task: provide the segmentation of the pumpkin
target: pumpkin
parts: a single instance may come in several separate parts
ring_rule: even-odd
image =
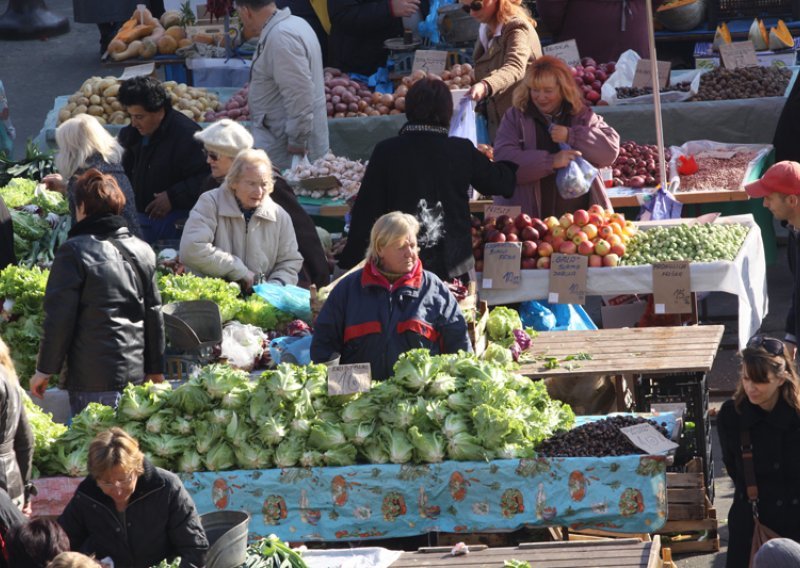
[[[139,56],[144,59],[150,59],[155,56],[158,51],[158,46],[157,48],[156,42],[148,38],[143,40],[139,53]]]
[[[173,26],[180,25],[181,21],[181,12],[174,10],[170,10],[163,13],[160,19],[161,25],[166,29],[167,29]]]
[[[193,45],[193,41],[187,38],[185,38],[178,41],[178,48],[184,48]]]
[[[768,50],[769,38],[766,28],[761,20],[756,18],[751,25],[748,34],[748,39],[753,42],[754,46],[757,51]]]
[[[794,45],[794,41],[791,34],[783,20],[778,20],[776,27],[771,28],[769,35],[769,41],[768,46],[770,50],[779,50],[792,48]]]
[[[172,26],[166,29],[166,33],[177,41],[186,38],[186,32],[182,27],[178,26]]]
[[[158,52],[162,54],[174,54],[178,48],[178,42],[175,38],[170,35],[165,35],[159,39],[157,44],[158,46]]]
[[[716,29],[712,47],[713,51],[719,51],[720,46],[723,45],[731,44],[732,40],[730,32],[726,23],[722,22]]]

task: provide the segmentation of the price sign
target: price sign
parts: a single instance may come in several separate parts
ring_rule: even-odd
[[[723,66],[729,69],[758,66],[759,64],[753,42],[749,41],[737,42],[721,45],[719,48]]]
[[[573,38],[566,41],[553,44],[543,47],[543,54],[559,58],[569,65],[574,66],[579,65],[581,60],[576,42]]]
[[[488,289],[511,289],[518,288],[521,283],[521,243],[487,243],[484,248],[484,265],[482,287]]]
[[[136,77],[142,76],[146,77],[155,74],[155,66],[154,62],[136,65],[125,68],[119,79],[122,81]]]
[[[332,365],[328,367],[328,395],[340,395],[351,394],[361,392],[369,392],[371,385],[371,365],[368,363],[355,363],[357,364]]]
[[[511,205],[507,206],[490,204],[485,206],[484,213],[484,218],[490,217],[497,218],[502,215],[507,215],[514,218],[521,213],[521,206]]]
[[[420,70],[438,75],[441,75],[446,68],[446,64],[447,52],[434,50],[416,50],[412,67],[412,71]]]
[[[552,304],[584,304],[587,291],[588,257],[581,255],[553,254],[551,258],[548,301]]]
[[[654,262],[652,271],[653,284],[654,310],[656,314],[683,314],[692,312],[690,266],[689,261]]]
[[[635,88],[652,87],[652,63],[650,59],[640,59],[637,63],[633,80],[632,85]],[[671,66],[671,62],[657,61],[657,69],[660,88],[663,89],[669,85],[669,81]]]
[[[714,222],[721,214],[720,212],[711,212],[713,213],[708,213],[700,216],[695,219],[696,224],[710,224]]]
[[[678,447],[678,444],[669,440],[665,437],[649,423],[644,423],[622,428],[619,430],[637,447],[649,454],[661,454],[666,453]]]

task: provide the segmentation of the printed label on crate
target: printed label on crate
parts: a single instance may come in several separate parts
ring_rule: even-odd
[[[650,59],[640,59],[637,63],[633,80],[632,87],[637,88],[652,87],[652,72],[651,70],[652,64]],[[657,70],[660,89],[666,88],[669,84],[671,66],[671,62],[665,61],[657,61]]]
[[[730,69],[758,66],[759,62],[756,53],[753,42],[749,41],[736,42],[720,45],[719,49],[723,67]]]
[[[654,262],[652,272],[654,310],[656,314],[683,314],[692,312],[690,265],[689,261]]]
[[[511,289],[518,288],[521,283],[521,243],[487,243],[484,248],[483,288],[492,289]]]
[[[650,455],[656,455],[668,452],[678,447],[677,443],[671,441],[665,437],[649,423],[644,423],[622,428],[620,430],[634,445]]]
[[[587,291],[588,257],[581,255],[562,254],[558,253],[551,256],[551,264],[549,273],[549,292],[548,299],[550,303],[567,304],[584,304]]]
[[[356,363],[358,364],[333,365],[328,367],[328,395],[338,395],[351,394],[361,392],[369,392],[371,385],[371,365],[368,363]]]
[[[496,218],[502,215],[507,215],[514,218],[521,213],[521,206],[515,205],[502,205],[488,204],[484,210],[484,218],[491,217]]]
[[[543,47],[543,54],[559,58],[571,66],[579,65],[581,60],[578,49],[577,42],[573,39],[571,39],[566,41],[552,44]]]
[[[420,70],[438,75],[441,75],[446,68],[447,51],[434,50],[417,50],[414,54],[414,59],[412,67],[412,71]]]

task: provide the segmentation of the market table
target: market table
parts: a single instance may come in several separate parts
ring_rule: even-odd
[[[750,229],[735,260],[703,263],[690,262],[691,292],[725,292],[736,295],[738,299],[738,344],[743,348],[750,337],[757,332],[768,310],[768,300],[766,292],[766,269],[761,232],[752,215],[734,215],[717,218],[716,223],[736,223],[747,225]],[[651,265],[605,268],[588,268],[587,295],[614,296],[624,294],[652,293],[653,287]],[[549,270],[521,270],[522,281],[519,287],[505,290],[481,288],[478,295],[490,305],[505,305],[531,300],[547,299],[549,290]],[[672,220],[636,223],[643,230],[656,226],[678,225],[693,220]],[[482,274],[478,272],[477,279],[479,285],[483,284]]]

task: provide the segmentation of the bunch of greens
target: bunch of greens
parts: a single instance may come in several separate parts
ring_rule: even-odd
[[[240,289],[237,284],[216,278],[201,277],[191,274],[176,275],[172,274],[160,276],[158,284],[163,304],[182,301],[207,300],[215,302],[219,307],[223,322],[229,321],[235,318],[236,314],[244,307],[244,301],[240,297]]]
[[[28,380],[35,370],[42,330],[44,294],[49,273],[36,267],[30,268],[11,265],[0,271],[0,299],[3,303],[0,312],[0,335],[9,347],[16,371],[23,388],[27,388]]]
[[[513,363],[519,361],[522,353],[530,347],[532,340],[538,333],[531,328],[525,328],[517,311],[504,306],[499,306],[492,309],[488,318],[486,329],[489,342],[482,358],[495,362],[500,365],[513,367]]]
[[[29,205],[37,206],[44,213],[54,213],[58,215],[65,215],[69,213],[68,203],[62,194],[39,187],[36,181],[23,178],[13,178],[4,186],[0,188],[0,194],[9,209],[19,208]]]
[[[22,178],[39,181],[47,175],[55,171],[54,164],[54,152],[42,153],[39,149],[36,144],[29,139],[26,145],[25,156],[21,161],[15,161],[0,152],[0,186],[7,184],[12,178]]]
[[[304,561],[299,553],[280,540],[276,535],[272,534],[265,538],[263,538],[249,546],[247,552],[247,561],[242,568],[308,568],[308,566]]]
[[[22,397],[28,420],[34,435],[33,477],[38,477],[43,472],[53,472],[59,469],[56,461],[53,445],[68,429],[65,425],[54,422],[52,414],[45,412],[31,400],[27,394],[23,392]]]

